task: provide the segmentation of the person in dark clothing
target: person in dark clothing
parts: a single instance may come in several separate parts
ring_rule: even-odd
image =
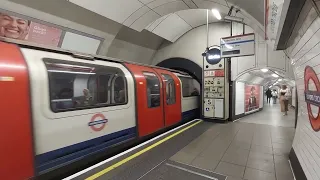
[[[267,99],[267,103],[271,104],[270,103],[271,97],[272,97],[272,93],[270,89],[268,88],[266,92]]]

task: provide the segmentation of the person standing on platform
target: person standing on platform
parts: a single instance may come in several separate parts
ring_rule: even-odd
[[[291,95],[289,88],[288,89],[286,85],[282,85],[282,87],[280,91],[280,98],[281,112],[283,112],[284,117],[285,116],[287,115],[288,107],[289,98]]]
[[[267,99],[267,103],[270,104],[270,102],[272,95],[271,90],[268,88],[266,92]]]
[[[272,92],[273,104],[276,104],[277,98],[278,95],[276,90],[273,90]]]

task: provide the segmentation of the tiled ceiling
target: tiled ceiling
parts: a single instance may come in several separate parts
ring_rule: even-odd
[[[230,6],[234,4],[243,10],[236,15],[244,18],[245,23],[254,28],[258,28],[263,33],[264,6],[263,5],[264,0],[228,0],[229,2],[225,0],[89,0],[68,0],[68,1],[105,17],[115,21],[140,32],[145,29],[172,42],[176,40],[185,33],[191,29],[206,23],[206,9],[217,8],[223,16],[228,13]],[[212,22],[216,21],[214,17],[210,17],[211,21]]]
[[[293,87],[295,84],[296,83],[292,80],[287,78],[279,77],[273,77],[272,75],[274,72],[270,70],[267,72],[263,72],[260,70],[253,70],[251,71],[246,73],[241,76],[237,79],[237,81],[241,81],[253,84],[258,84],[262,85],[266,88],[267,88],[274,85],[275,86],[279,86],[283,84]],[[277,73],[281,76],[282,75],[278,72],[275,73]]]

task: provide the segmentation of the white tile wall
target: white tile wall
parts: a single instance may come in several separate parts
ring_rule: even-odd
[[[294,71],[298,93],[297,99],[299,103],[298,108],[299,111],[298,118],[297,128],[293,143],[293,147],[296,153],[300,163],[306,175],[308,180],[320,180],[320,132],[316,132],[313,130],[309,121],[307,106],[304,95],[305,88],[304,87],[304,70],[306,66],[311,66],[317,72],[319,79],[320,77],[320,17],[314,18],[313,19],[315,10],[313,9],[309,12],[308,16],[299,30],[299,34],[295,37],[290,38],[294,38],[294,42],[291,47],[288,47],[286,51],[290,57],[294,65]],[[313,114],[318,114],[318,108],[313,108]],[[307,25],[309,28],[305,28]]]
[[[236,82],[236,89],[235,87],[236,91],[235,110],[235,115],[243,114],[245,109],[245,83],[241,82]]]

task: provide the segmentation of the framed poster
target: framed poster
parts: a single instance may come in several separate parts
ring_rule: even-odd
[[[257,110],[259,110],[260,98],[260,85],[245,85],[245,113],[248,113],[253,112]]]
[[[38,23],[39,22],[34,22],[24,17],[18,15],[14,15],[4,12],[0,11],[0,37],[10,38],[13,39],[22,40],[35,43],[40,44],[57,47],[59,43],[61,35],[62,35],[62,30],[57,28]]]

